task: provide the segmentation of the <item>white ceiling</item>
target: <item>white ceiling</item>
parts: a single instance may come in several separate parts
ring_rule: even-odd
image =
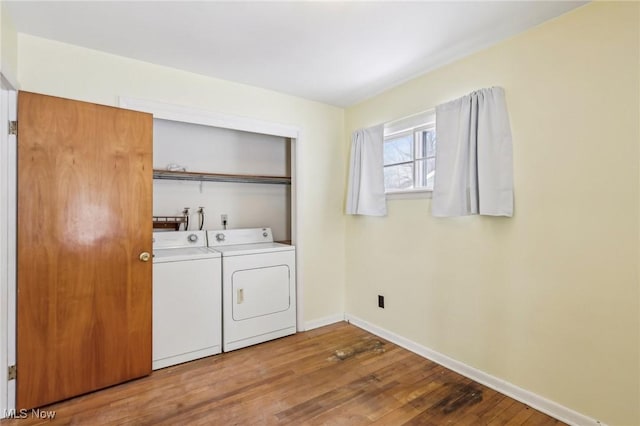
[[[232,81],[240,82],[338,106],[349,106],[460,57],[467,55],[557,16],[585,3],[569,1],[380,2],[344,1],[299,2],[125,1],[42,1],[5,1],[9,14],[20,32]]]

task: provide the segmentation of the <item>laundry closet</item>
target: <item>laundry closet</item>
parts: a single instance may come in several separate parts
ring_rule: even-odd
[[[223,217],[228,228],[246,228],[271,227],[275,241],[291,242],[291,139],[289,138],[155,118],[154,123],[153,162],[154,172],[153,195],[153,214],[157,217],[179,217],[187,214],[190,229],[224,229]],[[203,210],[204,220],[202,224],[199,208]],[[186,223],[178,228],[184,231]]]
[[[153,292],[153,370],[207,356],[230,351],[296,333],[296,255],[292,240],[292,199],[291,176],[292,142],[291,138],[158,118],[154,118],[153,225],[154,229]]]

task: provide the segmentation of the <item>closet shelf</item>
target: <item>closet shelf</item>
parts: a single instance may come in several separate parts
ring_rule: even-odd
[[[200,172],[169,171],[165,170],[153,169],[153,178],[161,180],[177,180],[194,181],[217,182],[253,183],[268,184],[278,184],[291,185],[291,177],[281,176],[242,175],[232,174],[224,174]]]

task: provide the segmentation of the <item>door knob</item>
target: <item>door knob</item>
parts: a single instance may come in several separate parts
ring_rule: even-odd
[[[139,256],[139,259],[144,262],[148,262],[149,261],[151,257],[150,253],[146,252],[142,252]]]

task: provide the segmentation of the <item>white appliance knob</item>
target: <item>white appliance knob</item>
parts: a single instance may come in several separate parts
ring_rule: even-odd
[[[225,234],[221,233],[217,233],[219,234],[216,234],[216,240],[219,242],[221,242],[225,240]]]
[[[194,243],[198,241],[198,236],[195,234],[190,234],[188,237],[188,241]]]
[[[267,238],[265,237],[268,237],[268,233],[267,232],[263,232],[262,236],[263,234],[263,237]]]

